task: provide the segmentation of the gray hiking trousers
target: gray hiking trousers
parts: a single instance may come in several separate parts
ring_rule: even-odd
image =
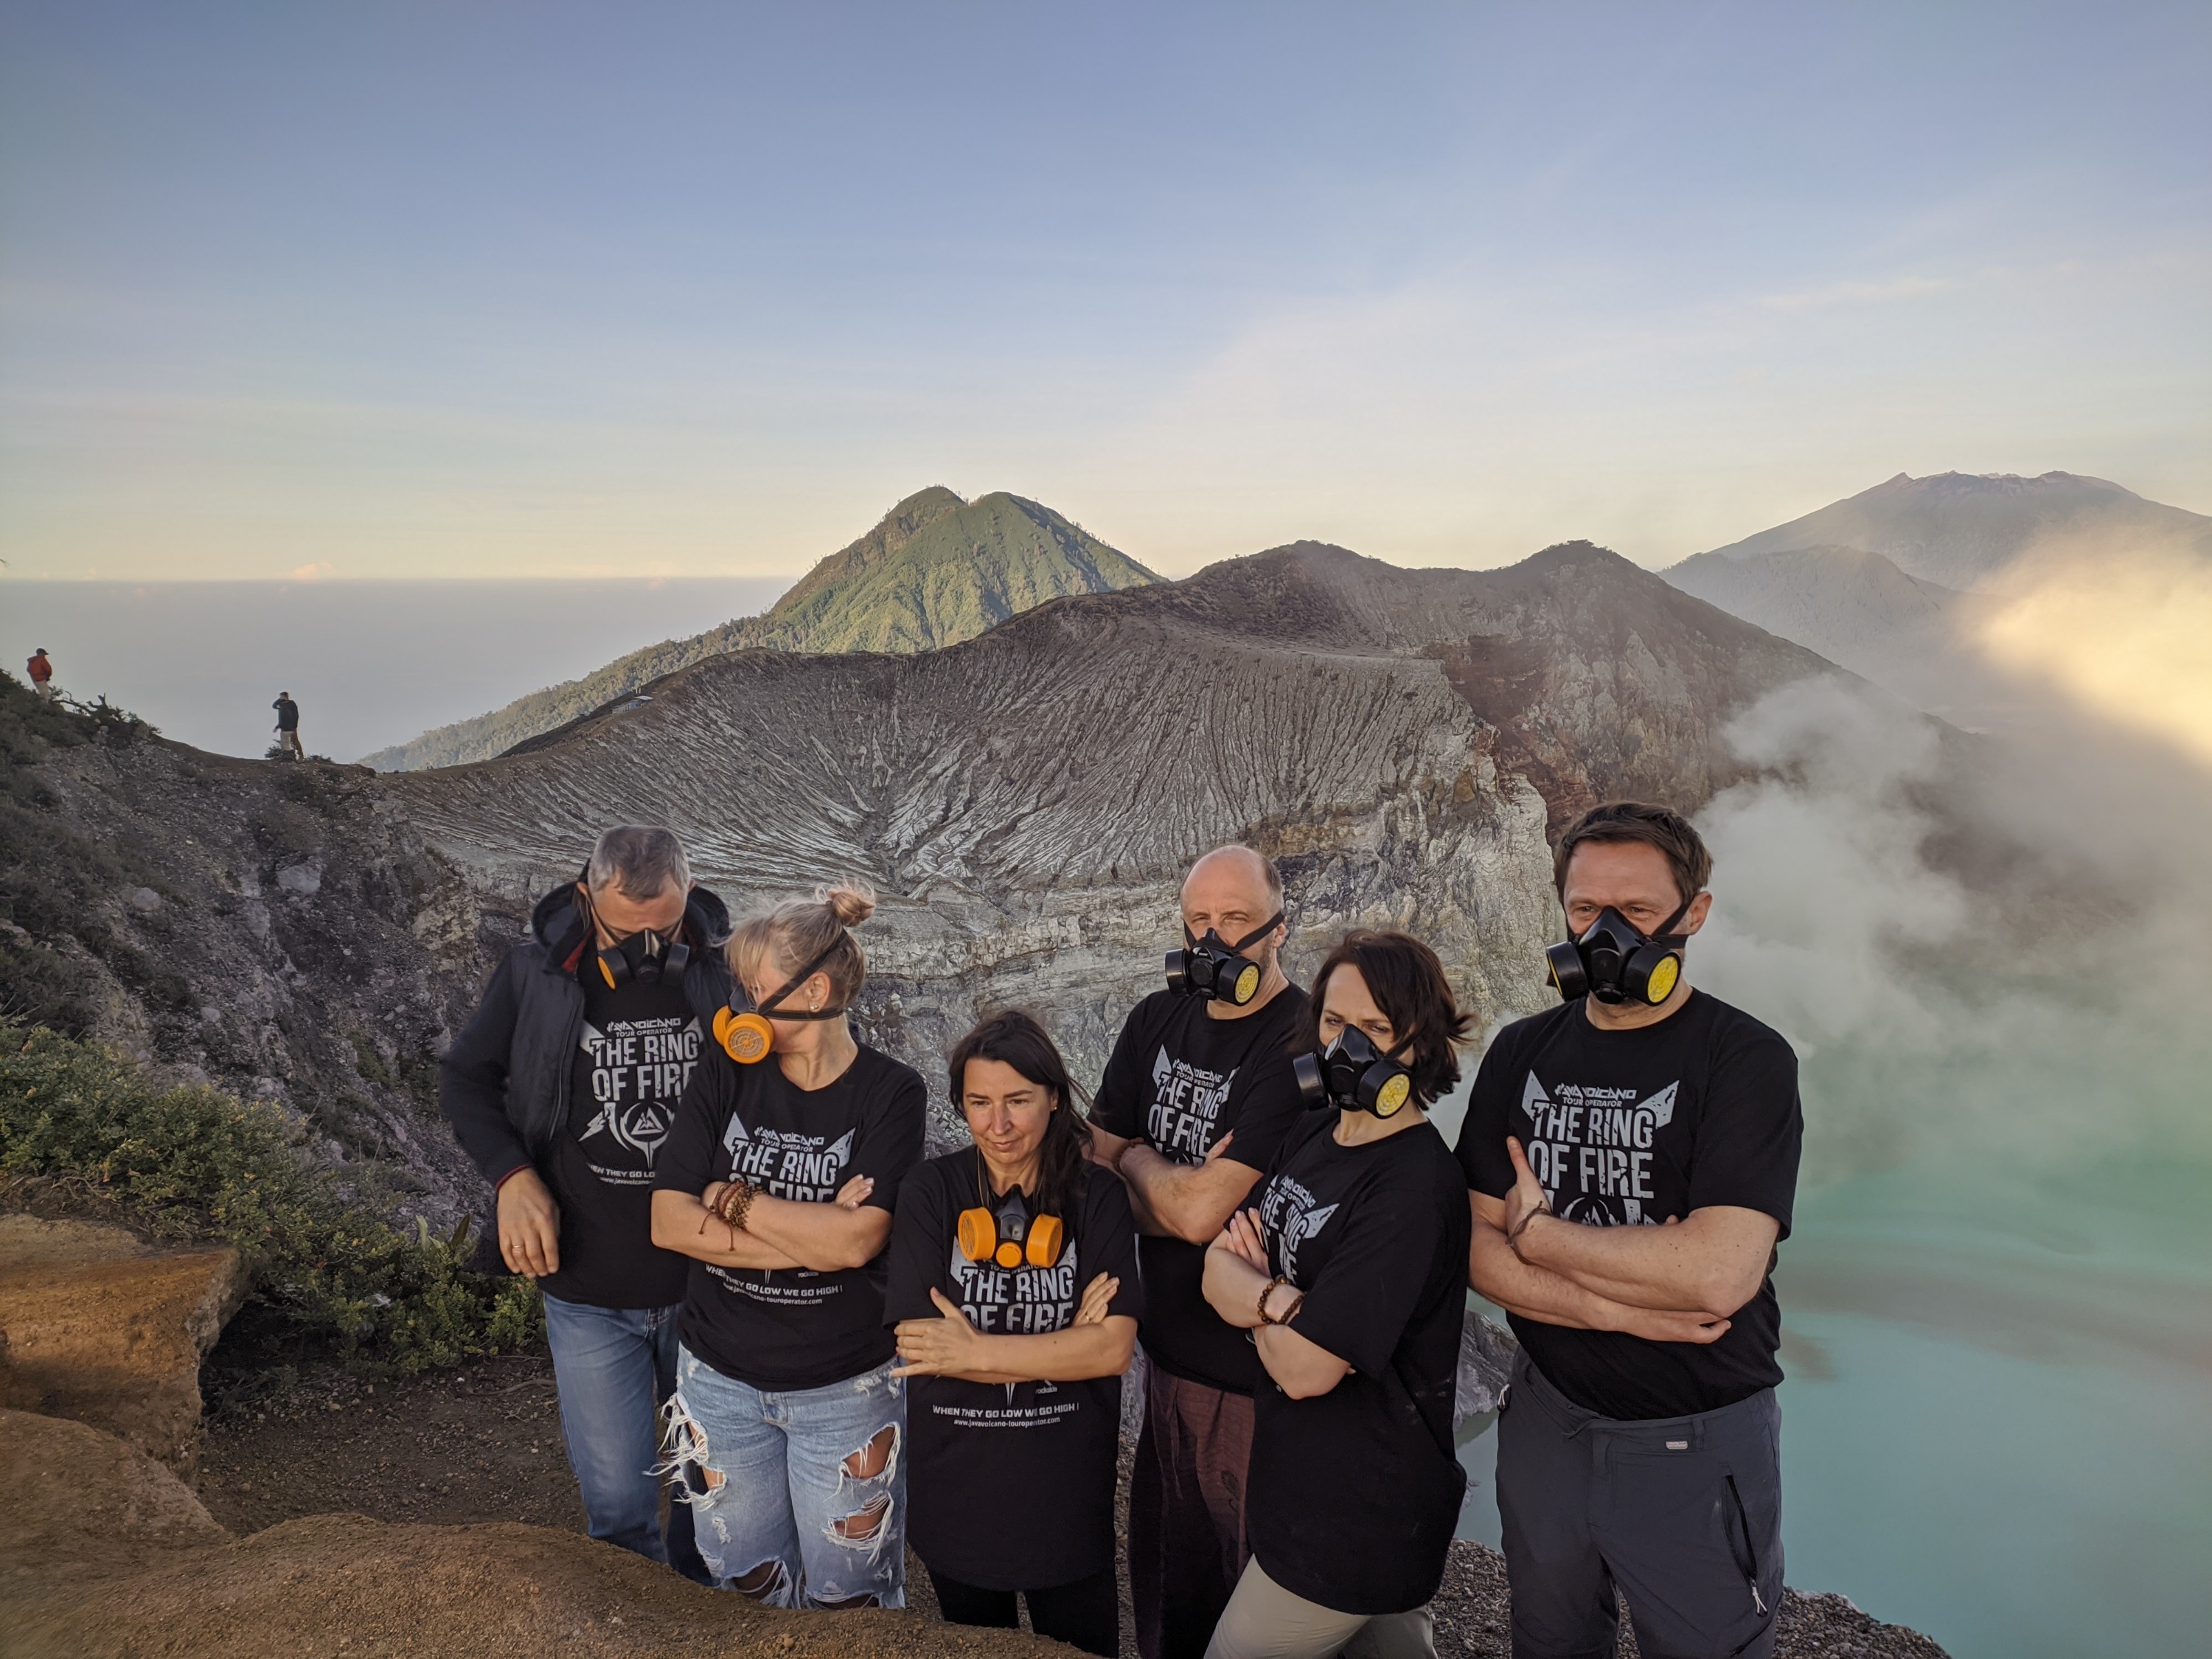
[[[1617,1589],[1626,1599],[1644,1659],[1769,1659],[1782,1589],[1778,1405],[1771,1389],[1717,1411],[1675,1419],[1626,1421],[1601,1418],[1568,1401],[1522,1355],[1517,1356],[1499,1419],[1496,1481],[1510,1589],[1513,1659],[1613,1659],[1617,1637]]]

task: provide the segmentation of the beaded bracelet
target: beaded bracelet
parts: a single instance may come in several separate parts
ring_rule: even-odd
[[[1267,1310],[1267,1303],[1274,1290],[1291,1284],[1286,1278],[1279,1275],[1271,1279],[1262,1290],[1258,1299],[1257,1312],[1259,1322],[1262,1326],[1285,1324],[1287,1319],[1271,1318]]]
[[[744,1231],[750,1206],[759,1189],[740,1180],[732,1182],[720,1197],[716,1213],[735,1231]]]

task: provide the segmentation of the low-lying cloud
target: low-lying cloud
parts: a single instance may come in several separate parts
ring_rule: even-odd
[[[2049,686],[2106,718],[2172,744],[2203,764],[2212,767],[2212,562],[2192,547],[2136,545],[2117,554],[2108,547],[2053,543],[2037,548],[2008,579],[2012,597],[1980,626],[1978,646],[1998,667]]]
[[[1808,1184],[1933,1158],[1966,1172],[1998,1164],[2033,1176],[2075,1161],[2160,1154],[2212,1164],[2212,1123],[2202,1081],[2212,1070],[2212,871],[2203,866],[2212,827],[2212,779],[2179,748],[2136,741],[2094,720],[2007,739],[1965,738],[1863,684],[1838,678],[1801,683],[1771,694],[1738,720],[1730,739],[1761,775],[1716,797],[1700,817],[1716,854],[1717,910],[1692,953],[1698,981],[1775,1024],[1800,1048],[1807,1099]]]

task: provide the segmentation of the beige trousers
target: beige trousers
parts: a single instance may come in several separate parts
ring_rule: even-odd
[[[1206,1659],[1328,1659],[1340,1653],[1351,1659],[1435,1659],[1433,1624],[1426,1607],[1397,1614],[1366,1615],[1339,1613],[1299,1597],[1273,1583],[1255,1558],[1249,1561],[1207,1648]]]

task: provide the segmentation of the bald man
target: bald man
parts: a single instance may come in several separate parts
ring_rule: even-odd
[[[1250,1341],[1215,1314],[1202,1295],[1204,1252],[1265,1172],[1302,1107],[1291,1060],[1310,1034],[1308,997],[1285,976],[1278,957],[1285,936],[1282,878],[1268,859],[1241,845],[1209,852],[1189,872],[1180,894],[1188,970],[1138,1005],[1125,1024],[1093,1104],[1094,1157],[1121,1175],[1139,1225],[1147,1308],[1139,1331],[1147,1358],[1146,1411],[1132,1485],[1128,1551],[1138,1643],[1144,1659],[1200,1659],[1245,1563],[1243,1498],[1259,1363]]]

